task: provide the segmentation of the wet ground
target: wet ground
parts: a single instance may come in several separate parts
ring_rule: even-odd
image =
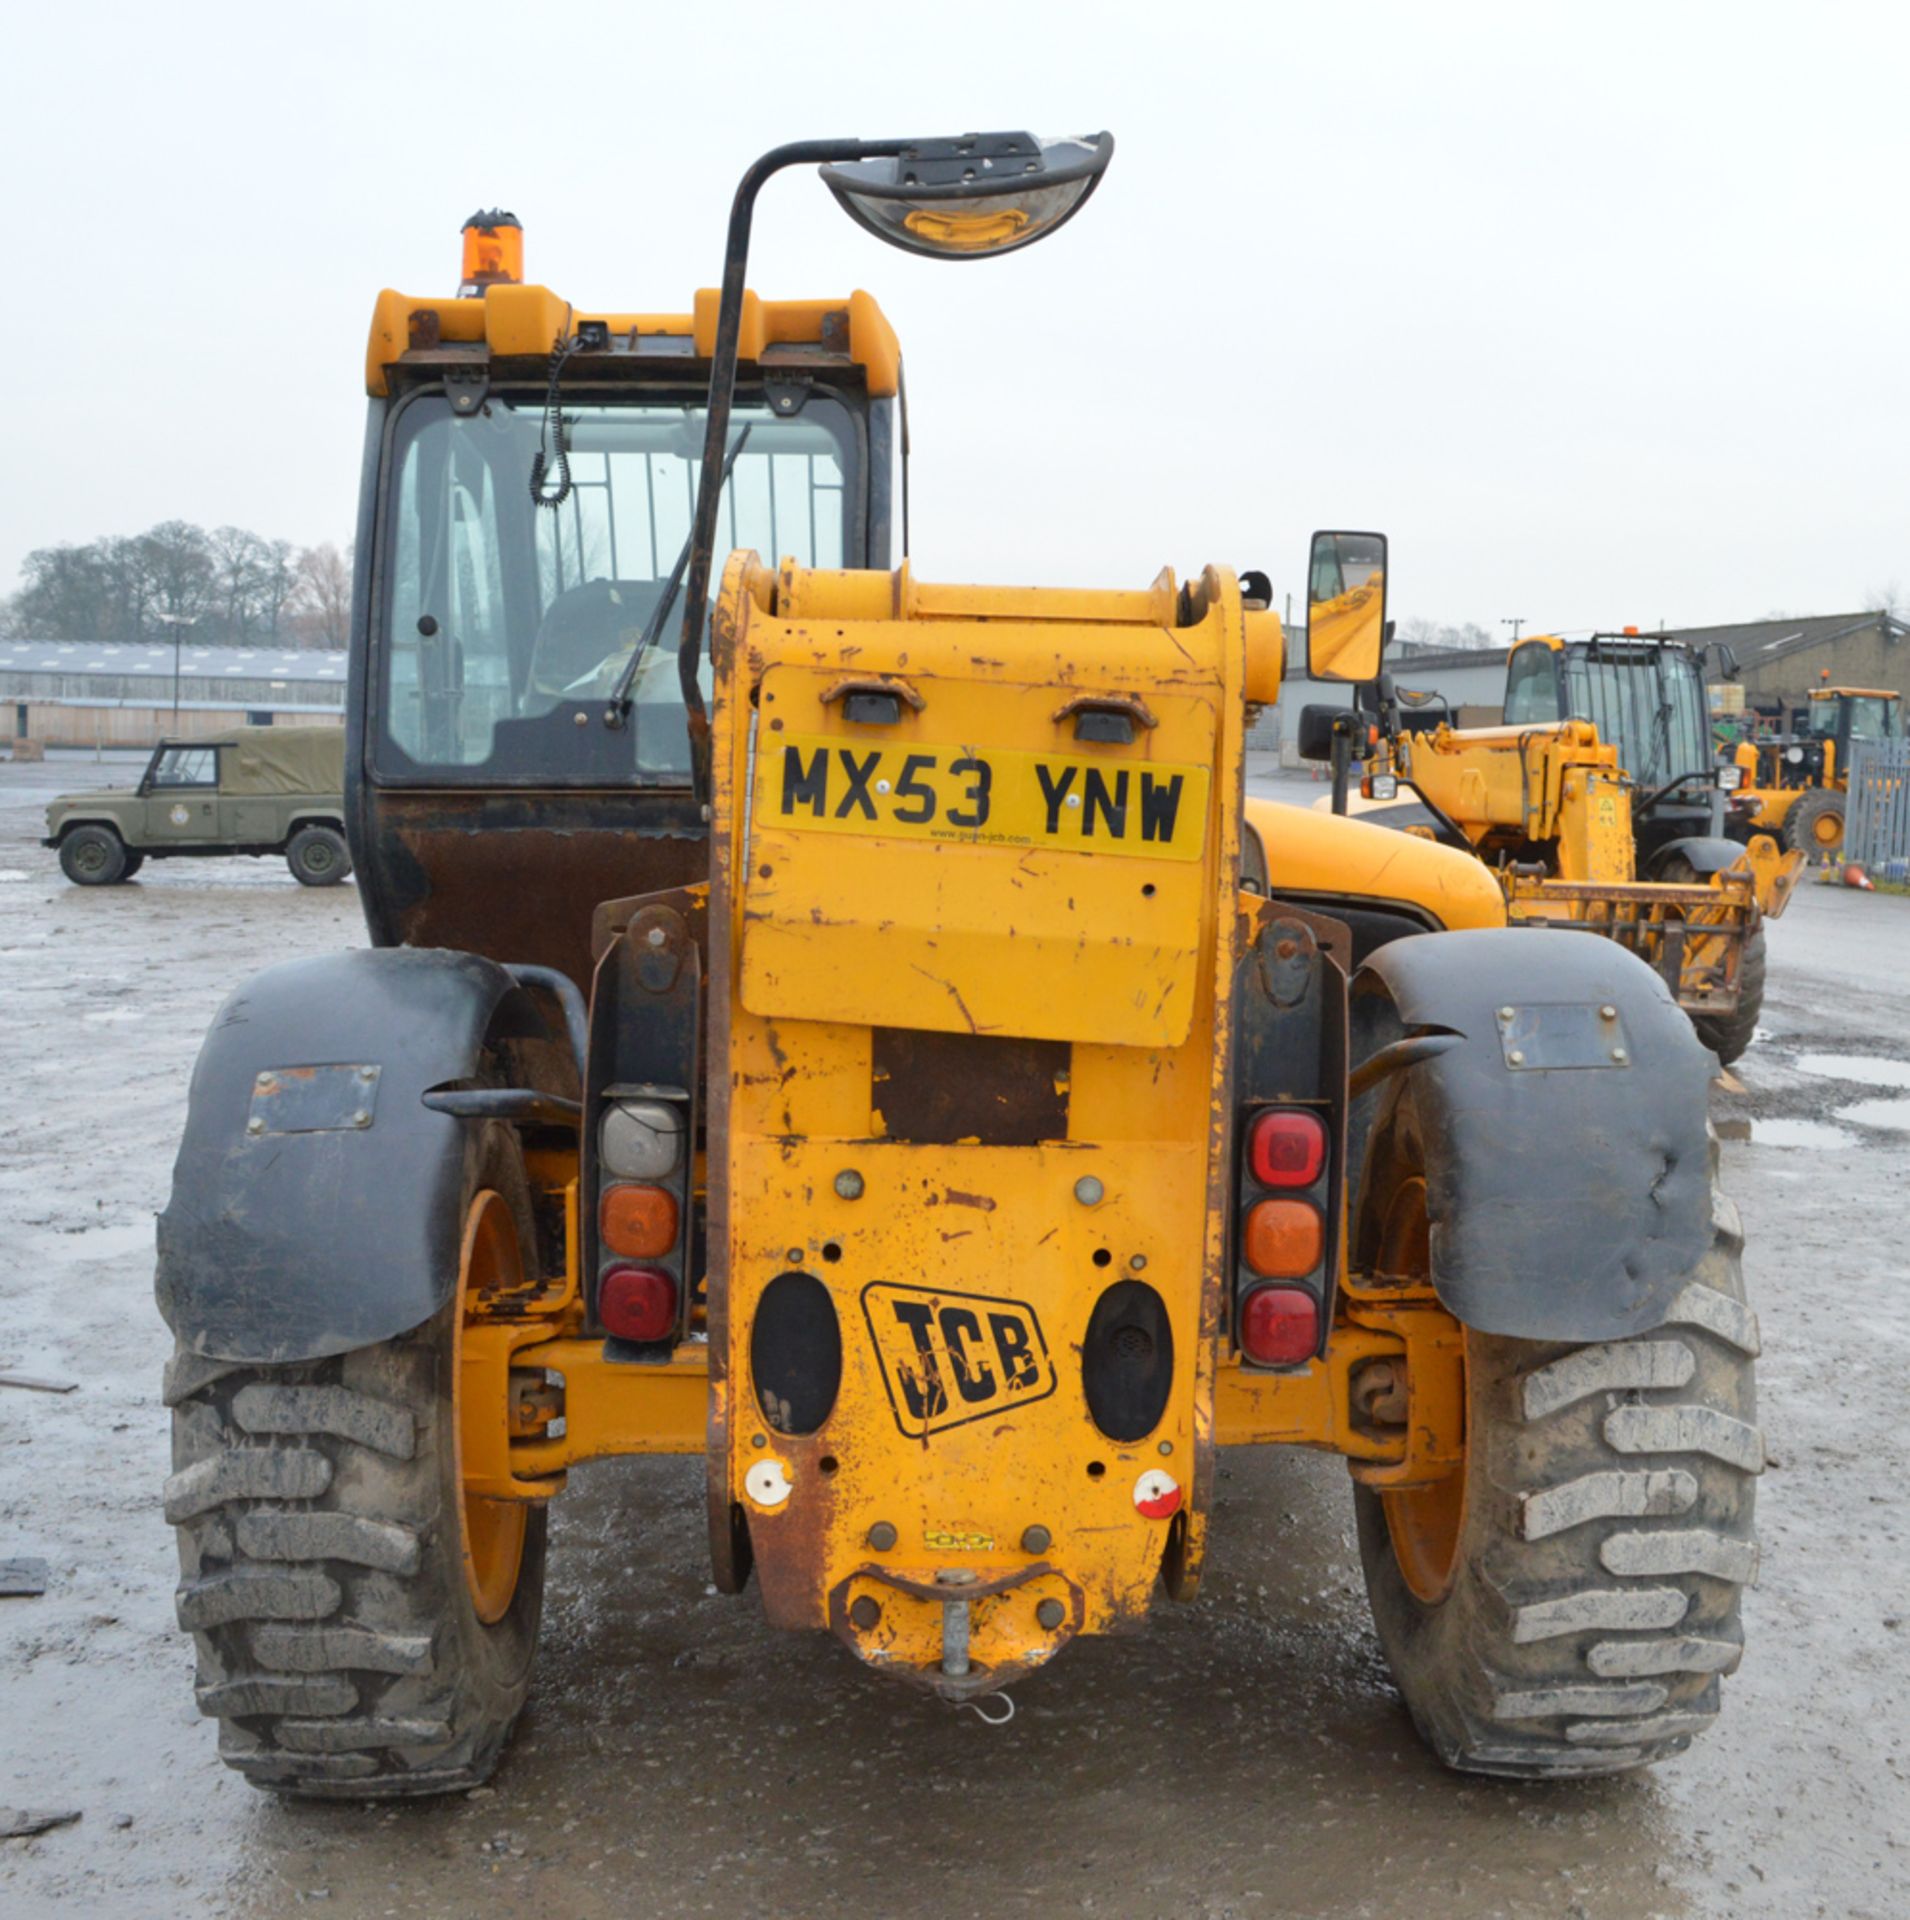
[[[1206,1593],[1127,1641],[1084,1644],[1018,1694],[1019,1716],[1002,1729],[867,1680],[831,1642],[767,1634],[752,1596],[719,1600],[707,1586],[698,1462],[607,1463],[579,1472],[557,1510],[539,1677],[509,1761],[487,1791],[402,1810],[281,1804],[226,1773],[192,1701],[192,1653],[172,1623],[173,1547],[157,1507],[168,1447],[157,1382],[169,1342],[151,1301],[151,1247],[197,1041],[227,987],[262,963],[360,940],[353,890],[301,890],[275,861],[152,863],[126,888],[74,890],[34,839],[50,793],[138,772],[87,760],[0,769],[0,1368],[78,1382],[66,1395],[0,1388],[0,1555],[48,1561],[45,1595],[0,1600],[0,1805],[80,1811],[77,1823],[0,1845],[0,1915],[280,1915],[307,1901],[334,1915],[797,1915],[1446,1916],[1900,1916],[1910,1913],[1910,1408],[1910,1257],[1902,1224],[1910,1165],[1910,900],[1805,886],[1772,936],[1767,1028],[1718,1102],[1729,1186],[1746,1216],[1749,1289],[1763,1319],[1762,1411],[1773,1460],[1761,1493],[1764,1580],[1745,1605],[1749,1650],[1716,1733],[1655,1773],[1589,1785],[1515,1786],[1444,1774],[1417,1745],[1368,1629],[1343,1468],[1293,1453],[1226,1456]]]

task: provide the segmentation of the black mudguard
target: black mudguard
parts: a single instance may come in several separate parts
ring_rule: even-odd
[[[1652,855],[1647,878],[1658,879],[1664,864],[1674,857],[1683,857],[1702,881],[1728,869],[1744,856],[1744,844],[1730,838],[1706,836],[1689,836],[1667,842]]]
[[[1615,942],[1589,933],[1509,929],[1444,933],[1392,942],[1373,953],[1355,981],[1356,1027],[1369,1036],[1443,1034],[1457,1039],[1406,1068],[1421,1122],[1433,1282],[1442,1304],[1466,1325],[1497,1335],[1580,1342],[1621,1338],[1658,1326],[1712,1240],[1708,1090],[1715,1063],[1655,972]],[[1385,1100],[1384,1082],[1367,1098]]]
[[[228,997],[196,1061],[170,1201],[158,1223],[157,1297],[161,1313],[184,1346],[207,1357],[271,1365],[316,1359],[393,1338],[425,1322],[453,1295],[459,1267],[465,1159],[475,1127],[422,1105],[425,1091],[474,1075],[488,1035],[539,1030],[536,1009],[502,968],[478,956],[437,950],[357,950],[284,963],[255,976]]]

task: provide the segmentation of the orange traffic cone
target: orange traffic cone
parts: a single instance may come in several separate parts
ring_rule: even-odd
[[[1874,884],[1860,865],[1853,862],[1844,864],[1842,874],[1843,883],[1846,887],[1864,890],[1874,890]]]

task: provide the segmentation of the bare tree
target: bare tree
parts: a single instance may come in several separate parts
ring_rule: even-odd
[[[1886,615],[1896,621],[1905,618],[1905,598],[1900,581],[1893,579],[1885,585],[1871,587],[1864,596],[1864,610]]]
[[[328,542],[302,551],[298,556],[295,598],[301,645],[344,649],[349,638],[352,580],[351,554]]]
[[[1475,622],[1460,625],[1441,623],[1424,616],[1415,616],[1399,622],[1397,632],[1401,640],[1420,646],[1453,650],[1484,650],[1499,644],[1487,629]]]
[[[272,644],[281,642],[297,590],[298,578],[296,552],[289,540],[276,539],[262,542],[258,597],[260,620]]]
[[[176,520],[160,523],[138,539],[139,563],[150,586],[156,612],[163,613],[171,621],[201,622],[215,608],[216,570],[211,539],[201,527]]]
[[[296,623],[318,645],[343,645],[349,599],[349,561],[332,547],[313,548],[304,557],[287,541],[266,539],[246,529],[227,525],[211,532],[174,519],[133,537],[106,536],[85,544],[65,544],[34,550],[22,562],[19,588],[4,605],[5,630],[41,638],[84,642],[137,641],[163,635],[179,621],[190,621],[196,640],[242,644],[283,643]]]

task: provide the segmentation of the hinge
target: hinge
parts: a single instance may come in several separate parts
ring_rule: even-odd
[[[488,367],[479,366],[468,369],[447,369],[443,376],[443,385],[455,415],[469,416],[477,413],[488,395]]]

